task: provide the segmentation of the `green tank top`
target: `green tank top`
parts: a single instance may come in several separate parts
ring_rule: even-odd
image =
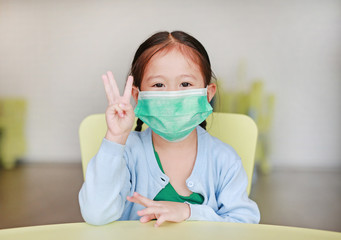
[[[187,202],[191,204],[202,204],[204,200],[204,198],[201,194],[195,193],[193,193],[189,196],[183,196],[179,195],[170,183],[170,182],[155,196],[154,200],[157,201],[163,201],[182,202]],[[162,172],[164,173],[160,159],[153,145],[154,151],[154,153],[158,164]]]

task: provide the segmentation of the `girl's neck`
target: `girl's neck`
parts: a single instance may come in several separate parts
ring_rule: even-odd
[[[187,149],[194,146],[196,147],[197,143],[197,131],[195,128],[185,139],[179,142],[170,142],[164,139],[157,134],[152,131],[152,138],[154,146],[154,147],[156,150],[157,151],[162,149],[163,150],[167,150],[165,151],[176,149],[178,150],[183,149]]]

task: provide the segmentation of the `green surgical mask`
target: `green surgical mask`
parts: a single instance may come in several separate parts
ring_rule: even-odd
[[[186,138],[194,129],[197,126],[207,118],[212,112],[212,108],[207,99],[207,88],[202,88],[200,89],[196,89],[176,91],[143,91],[139,92],[138,103],[134,111],[136,116],[149,126],[154,132],[163,138],[171,142],[177,142]]]

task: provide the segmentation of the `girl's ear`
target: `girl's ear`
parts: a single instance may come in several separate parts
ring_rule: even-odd
[[[212,83],[208,85],[207,88],[207,97],[209,103],[213,98],[216,92],[216,84],[214,83]]]
[[[133,85],[132,88],[132,96],[135,101],[136,105],[138,101],[138,97],[139,91],[137,87]]]

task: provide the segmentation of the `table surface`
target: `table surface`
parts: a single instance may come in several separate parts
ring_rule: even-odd
[[[341,240],[341,233],[337,232],[300,228],[270,225],[256,224],[249,224],[214,222],[196,221],[188,221],[180,223],[167,223],[156,229],[151,222],[143,224],[137,221],[118,221],[107,225],[101,226],[92,226],[85,223],[76,223],[49,225],[8,229],[0,230],[0,239],[9,240],[28,240],[51,239],[66,240],[70,239],[75,240],[79,239],[84,240],[96,239],[100,240],[111,239],[146,239],[151,240],[155,239],[159,240],[176,239],[193,239],[197,240],[204,239],[212,239],[245,240],[249,239],[256,240],[277,239],[275,240],[286,239],[294,240],[299,239],[315,240],[313,239],[325,240],[334,239]]]

